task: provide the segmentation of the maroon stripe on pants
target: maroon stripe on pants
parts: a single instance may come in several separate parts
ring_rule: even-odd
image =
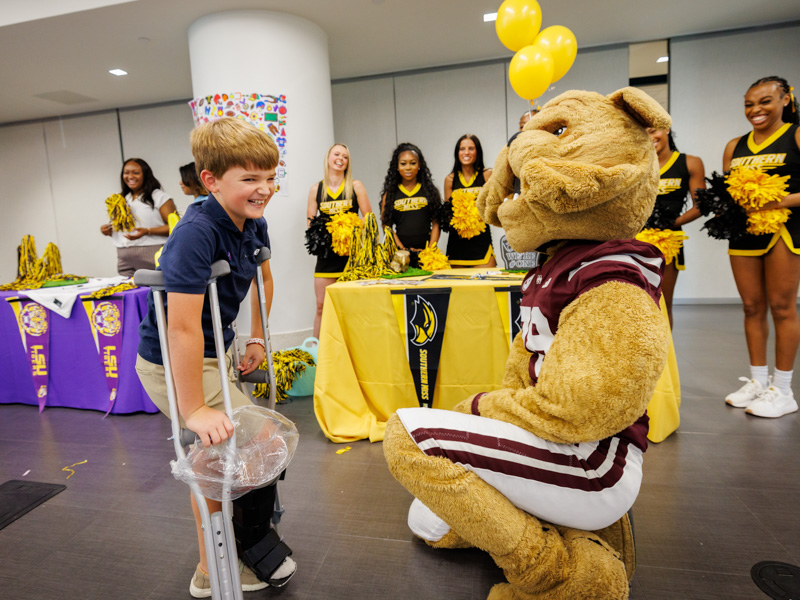
[[[601,477],[589,478],[585,476],[568,474],[550,470],[545,467],[539,467],[490,456],[468,450],[446,449],[436,446],[423,450],[428,456],[444,456],[453,462],[477,469],[486,470],[502,474],[540,482],[566,488],[587,491],[600,491],[614,486],[623,477],[628,445],[625,441],[620,440],[614,462],[610,469]],[[594,471],[587,461],[574,456],[554,454],[542,449],[534,448],[503,439],[501,444],[496,443],[482,446],[491,449],[503,449],[502,445],[509,444],[525,447],[534,451],[526,453],[515,452],[521,456],[556,465],[567,466],[588,471]],[[447,438],[472,444],[476,444],[476,438],[486,438],[497,441],[497,437],[468,435],[468,441],[464,435]],[[410,434],[416,440],[437,439],[435,435],[430,435],[430,431],[420,428]],[[595,462],[609,450],[606,443],[605,453],[595,452],[592,456]],[[598,465],[604,462],[599,460]]]

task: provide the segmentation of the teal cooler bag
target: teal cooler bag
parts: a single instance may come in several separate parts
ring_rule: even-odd
[[[316,366],[306,366],[305,370],[294,381],[291,387],[287,392],[288,396],[296,397],[309,396],[313,396]],[[299,349],[309,353],[313,358],[316,364],[318,353],[319,342],[317,338],[309,337],[303,341],[301,345],[291,349]]]

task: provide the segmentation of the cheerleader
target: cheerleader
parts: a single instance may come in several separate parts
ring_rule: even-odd
[[[791,388],[792,371],[800,339],[800,323],[796,306],[800,274],[800,210],[795,210],[800,204],[800,130],[798,126],[798,106],[788,83],[782,78],[771,76],[756,81],[747,91],[744,104],[745,115],[752,127],[752,132],[729,141],[723,154],[723,170],[758,165],[769,175],[788,176],[788,194],[779,202],[766,203],[760,210],[791,208],[791,215],[775,234],[753,235],[747,234],[741,239],[729,242],[729,255],[734,278],[743,303],[745,333],[751,368],[750,378],[739,378],[746,382],[741,388],[725,397],[728,405],[746,409],[747,414],[775,418],[797,411],[798,407]],[[768,312],[772,315],[775,329],[775,371],[770,385],[767,362]]]
[[[349,148],[343,144],[335,144],[328,150],[324,163],[324,175],[323,180],[311,186],[308,197],[307,210],[307,226],[319,212],[331,216],[346,212],[365,215],[372,212],[368,196],[362,182],[352,179]],[[321,319],[326,287],[334,282],[341,276],[348,261],[349,256],[339,256],[332,250],[325,256],[318,256],[315,268],[314,285],[316,300],[316,310],[313,328],[314,338],[319,336]]]
[[[147,162],[139,158],[131,158],[124,162],[120,176],[121,188],[120,195],[124,196],[136,223],[136,228],[128,232],[114,231],[110,223],[103,224],[100,229],[102,234],[111,238],[117,252],[117,269],[119,276],[132,277],[135,271],[141,269],[155,269],[155,254],[164,244],[169,233],[168,218],[170,214],[177,211],[173,200],[163,189]]]
[[[680,232],[682,226],[699,218],[701,213],[694,202],[697,190],[705,187],[705,174],[703,162],[699,157],[679,153],[675,145],[671,131],[649,128],[648,132],[653,143],[658,157],[660,170],[659,191],[653,213],[644,228],[667,229]],[[672,304],[674,290],[679,270],[685,270],[683,246],[675,258],[666,266],[662,284],[662,293],[666,305],[671,328],[673,324]],[[692,206],[684,212],[685,200],[690,195],[692,199]]]
[[[482,187],[491,175],[491,170],[484,167],[482,147],[476,135],[464,134],[455,145],[453,170],[446,176],[444,184],[444,197],[450,202],[453,191],[463,189],[475,193],[476,197]],[[452,266],[487,267],[495,267],[497,263],[493,251],[490,227],[487,225],[484,231],[476,236],[469,238],[461,237],[455,229],[450,230],[446,253]]]
[[[381,192],[381,218],[383,226],[391,228],[397,248],[410,250],[410,266],[419,268],[419,252],[425,249],[426,243],[432,245],[438,241],[440,233],[439,225],[434,216],[441,205],[440,194],[433,183],[430,172],[423,155],[418,147],[409,143],[401,143],[393,152]]]

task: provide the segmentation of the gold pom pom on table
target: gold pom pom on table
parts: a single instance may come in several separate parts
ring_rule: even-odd
[[[124,282],[119,284],[108,286],[87,295],[88,298],[98,299],[110,296],[120,292],[138,288],[132,281],[128,282]]]
[[[432,245],[427,241],[425,249],[419,253],[419,261],[422,269],[432,271],[446,269],[450,269],[451,267],[448,261],[448,258],[441,250],[435,241]]]
[[[326,226],[332,237],[332,248],[337,255],[342,256],[346,256],[350,254],[351,242],[354,232],[362,227],[362,223],[357,214],[350,212],[333,215]]]
[[[479,216],[476,203],[477,193],[473,192],[469,192],[464,189],[459,189],[452,192],[451,199],[453,211],[453,216],[449,224],[458,232],[461,238],[469,239],[476,236],[485,231],[487,225]]]
[[[46,281],[61,281],[69,279],[81,279],[81,276],[62,273],[60,251],[55,244],[49,243],[42,257],[38,257],[33,236],[24,235],[19,250],[18,277],[14,282],[0,286],[0,290],[20,290],[41,288]]]
[[[789,176],[768,175],[760,165],[756,167],[738,167],[733,169],[725,179],[728,191],[733,199],[747,211],[756,211],[748,213],[748,221],[747,232],[754,235],[773,234],[780,230],[781,225],[787,221],[791,213],[789,209],[773,209],[762,211],[758,209],[771,202],[780,202],[787,194]]]
[[[393,235],[388,228],[384,228],[384,244],[379,244],[379,236],[376,216],[371,213],[365,216],[364,227],[359,230],[354,230],[352,235],[350,257],[343,273],[337,281],[352,281],[377,278],[393,272],[390,265],[396,251],[396,246]]]
[[[136,223],[130,208],[124,197],[119,194],[113,194],[105,200],[110,222],[114,231],[133,231],[136,227]]]
[[[272,353],[276,384],[276,402],[280,403],[286,400],[288,392],[296,378],[304,372],[307,366],[315,366],[315,362],[311,354],[296,348],[288,350],[277,351]],[[259,398],[269,398],[269,383],[255,385],[253,396]],[[267,370],[268,366],[266,357],[258,369]]]
[[[684,240],[689,238],[683,231],[675,231],[673,230],[646,228],[636,235],[637,240],[652,244],[661,251],[664,256],[667,264],[671,263],[678,254],[683,245]]]

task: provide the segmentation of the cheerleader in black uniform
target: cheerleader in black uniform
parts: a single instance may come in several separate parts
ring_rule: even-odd
[[[482,150],[480,142],[476,135],[464,134],[457,142],[454,153],[455,162],[451,173],[445,178],[444,189],[444,197],[449,201],[454,190],[465,188],[471,191],[478,192],[491,175],[491,170],[484,167]],[[493,251],[490,227],[487,225],[483,233],[471,238],[462,238],[453,228],[449,233],[447,252],[450,264],[455,267],[463,266],[478,267],[495,267],[497,263]]]
[[[384,226],[392,229],[397,248],[409,250],[411,259],[410,266],[419,268],[419,252],[425,249],[426,243],[434,244],[438,241],[440,233],[439,225],[434,217],[441,204],[440,194],[433,183],[430,172],[423,155],[418,147],[409,143],[401,143],[393,152],[381,192],[381,219]]]
[[[658,157],[660,169],[659,191],[653,214],[644,227],[680,231],[683,225],[699,218],[701,213],[694,203],[697,190],[705,187],[705,172],[702,160],[695,156],[679,153],[676,147],[670,130],[661,130],[649,128],[648,132],[653,143]],[[662,291],[669,317],[670,327],[673,323],[672,304],[674,290],[679,270],[685,270],[684,251],[682,246],[675,259],[667,265],[662,282]],[[683,212],[686,200],[689,194],[693,200],[692,207]],[[664,215],[675,215],[675,220],[668,224],[663,222]]]
[[[723,170],[758,165],[769,175],[790,176],[787,195],[782,201],[766,203],[760,210],[784,208],[793,209],[790,218],[776,234],[750,235],[729,244],[730,262],[738,290],[743,302],[745,331],[751,367],[751,376],[740,389],[726,397],[726,402],[731,406],[746,408],[746,412],[758,416],[775,418],[798,410],[791,388],[791,376],[800,338],[800,325],[796,305],[800,280],[800,201],[800,130],[798,126],[798,106],[787,80],[774,76],[760,79],[749,88],[745,96],[745,115],[752,127],[752,132],[728,142],[723,157]],[[776,338],[776,369],[770,386],[767,367],[768,312],[772,315]]]
[[[324,162],[324,176],[323,180],[311,186],[308,197],[307,214],[307,226],[319,211],[331,216],[345,212],[361,212],[362,216],[372,212],[367,193],[362,183],[352,179],[349,150],[345,144],[335,144],[329,149]],[[349,256],[340,256],[331,250],[326,257],[318,257],[315,269],[314,287],[316,299],[316,312],[314,320],[313,335],[318,338],[326,287],[336,281],[342,274]]]

